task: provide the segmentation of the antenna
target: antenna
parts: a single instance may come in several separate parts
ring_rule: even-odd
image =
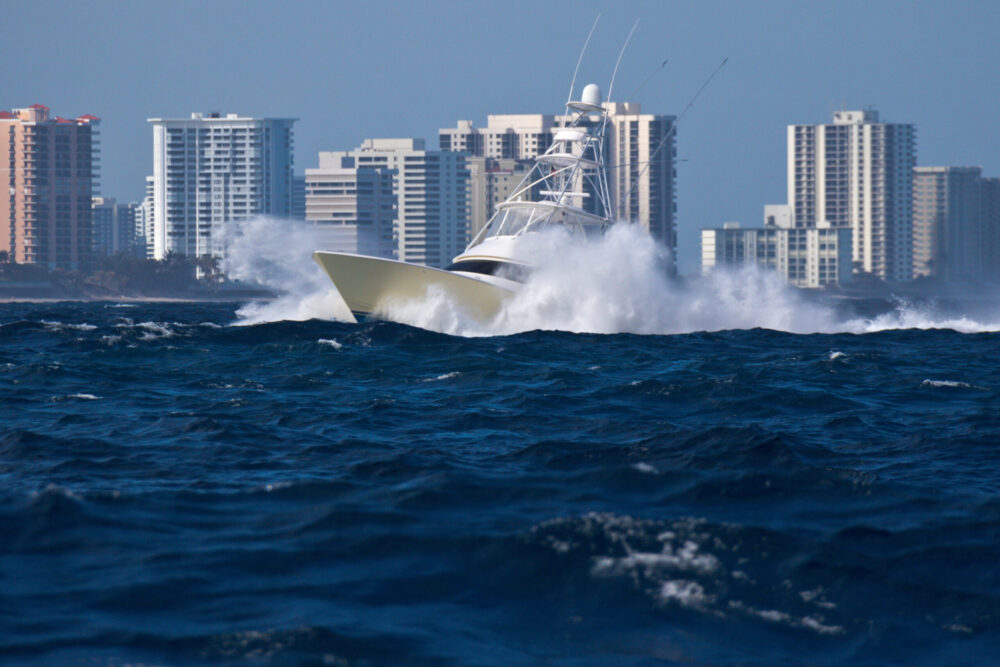
[[[608,90],[607,99],[609,106],[611,103],[614,83],[616,78],[619,67],[625,51],[639,23],[639,19],[636,19],[624,43],[620,52],[614,68]],[[609,117],[609,110],[605,106],[602,115],[600,135],[603,142]],[[610,205],[610,193],[608,191],[606,201]],[[607,187],[607,182],[604,186]]]
[[[619,54],[612,76],[610,84],[608,89],[607,100],[611,102],[614,83],[623,55],[640,21],[637,19],[627,37]]]
[[[702,92],[728,62],[727,56],[705,81],[691,99],[672,125],[671,129],[666,133],[642,170],[637,174],[625,196],[619,203],[619,216],[624,207],[624,200],[630,197],[638,184],[639,180],[644,174],[651,164],[655,161],[656,157],[667,141],[676,131],[677,126],[693,105]]]
[[[589,44],[589,42],[595,30],[600,18],[600,14],[598,14],[594,22],[581,51],[575,68],[567,101],[567,106],[570,101],[572,101],[573,92],[580,65],[581,65],[584,54]]]

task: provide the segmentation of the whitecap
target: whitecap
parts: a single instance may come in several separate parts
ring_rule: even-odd
[[[429,378],[422,380],[425,382],[429,382],[445,380],[455,378],[462,374],[457,371],[451,372],[439,375],[433,378]]]
[[[846,358],[846,354],[842,352],[833,350],[829,352],[828,359],[832,361],[839,359]]]
[[[709,574],[717,570],[720,566],[719,560],[713,555],[708,553],[699,553],[699,546],[691,540],[686,540],[679,550],[667,541],[660,552],[647,552],[631,551],[622,557],[599,557],[594,560],[592,574],[599,576],[626,575],[640,569],[647,576],[651,576],[655,570],[670,569],[696,572],[702,574]]]
[[[342,349],[343,345],[334,339],[318,339],[317,343],[324,345],[327,345],[337,350]]]
[[[640,472],[651,474],[656,474],[658,473],[657,469],[653,466],[647,463],[643,462],[634,463],[632,467]]]
[[[658,595],[661,602],[676,602],[685,607],[701,607],[710,601],[710,597],[706,595],[703,587],[696,582],[685,580],[667,580],[661,585]]]
[[[65,323],[54,321],[41,320],[41,322],[47,329],[57,331],[65,329],[81,331],[91,331],[97,329],[97,326],[86,323],[74,324]]]
[[[134,326],[145,331],[141,340],[152,340],[162,338],[167,338],[176,335],[174,331],[166,324],[156,322],[149,321],[145,322],[140,322]]]
[[[788,613],[772,609],[760,609],[744,604],[737,600],[730,600],[727,606],[732,610],[739,611],[772,623],[804,628],[823,634],[835,635],[844,633],[844,627],[826,624],[822,616],[812,615],[797,618]]]
[[[966,382],[950,380],[938,380],[924,379],[920,386],[939,387],[976,389],[982,389]]]
[[[101,397],[88,393],[76,393],[62,396],[53,396],[50,400],[54,402],[57,402],[69,400],[99,400]]]

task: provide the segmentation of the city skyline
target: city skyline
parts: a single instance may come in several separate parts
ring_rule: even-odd
[[[67,5],[55,13],[18,4],[0,32],[11,53],[31,48],[33,57],[0,75],[8,107],[44,103],[73,115],[92,113],[102,118],[102,195],[141,202],[153,139],[145,118],[212,110],[258,116],[296,116],[296,172],[314,167],[319,150],[344,150],[371,136],[423,137],[433,149],[436,130],[462,118],[480,119],[495,113],[560,113],[579,50],[596,15],[602,15],[577,82],[596,81],[605,88],[622,42],[636,17],[641,23],[624,57],[612,97],[623,102],[666,57],[671,62],[633,97],[650,113],[678,116],[703,81],[725,56],[730,62],[678,127],[678,259],[682,273],[698,268],[698,230],[730,220],[755,221],[764,202],[781,201],[785,185],[784,134],[787,124],[826,122],[832,109],[876,106],[889,119],[919,126],[918,165],[976,165],[986,174],[1000,173],[1000,137],[986,129],[995,117],[1000,81],[986,66],[997,61],[1000,48],[991,36],[1000,19],[1000,8],[980,2],[950,8],[931,3],[843,3],[800,6],[794,3],[769,3],[764,9],[735,4],[583,3],[567,18],[566,5],[512,4],[524,10],[498,14],[476,4],[391,5],[392,12],[378,12],[367,6],[303,3],[280,9],[263,3]],[[512,37],[484,43],[483,35]]]

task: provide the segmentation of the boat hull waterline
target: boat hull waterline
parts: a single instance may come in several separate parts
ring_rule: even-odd
[[[482,323],[490,322],[502,310],[503,306],[515,294],[514,283],[509,287],[499,283],[508,282],[497,278],[450,271],[388,259],[339,252],[317,251],[312,256],[328,275],[353,315],[357,317],[379,316],[395,305],[424,300],[437,290],[461,307],[464,313]]]

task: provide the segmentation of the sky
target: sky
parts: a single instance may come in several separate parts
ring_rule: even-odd
[[[678,124],[678,261],[682,273],[698,270],[700,229],[731,221],[760,226],[763,204],[786,202],[786,125],[829,122],[835,109],[875,107],[885,122],[916,123],[920,165],[979,165],[987,176],[1000,176],[1000,1],[879,1],[598,1],[406,2],[117,1],[10,3],[0,24],[0,109],[45,104],[64,117],[93,114],[102,118],[101,194],[127,201],[141,200],[145,176],[152,171],[152,131],[146,119],[156,117],[186,118],[195,110],[295,119],[295,171],[317,166],[317,151],[353,149],[366,137],[424,137],[436,149],[438,129],[465,118],[483,126],[489,113],[562,113],[577,57],[594,19],[601,16],[581,69],[579,83],[598,82],[605,91],[622,43],[636,19],[640,23],[622,61],[613,97],[625,99],[668,57],[670,62],[634,97],[646,113],[678,115],[725,57],[729,61]]]

